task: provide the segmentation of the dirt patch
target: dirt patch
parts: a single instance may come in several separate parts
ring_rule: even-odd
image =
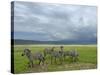
[[[65,67],[66,69],[71,70],[76,70],[89,69],[93,69],[97,68],[96,64],[88,63],[74,63],[72,64],[66,64]]]

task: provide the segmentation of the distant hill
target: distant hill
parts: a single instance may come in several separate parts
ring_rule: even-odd
[[[96,44],[97,42],[97,40],[90,40],[92,39],[88,40],[67,40],[53,41],[43,41],[29,40],[17,39],[13,40],[14,39],[10,40],[15,44],[17,45],[30,44]]]

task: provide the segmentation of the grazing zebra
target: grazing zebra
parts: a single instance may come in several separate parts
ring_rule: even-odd
[[[55,47],[51,47],[53,48],[45,48],[44,51],[44,57],[46,57],[48,53],[50,55],[54,50]]]
[[[64,47],[63,46],[59,47],[61,48],[62,55],[65,61],[66,56],[69,56],[69,51],[64,51]]]
[[[65,61],[66,56],[70,56],[70,51],[64,51],[63,56]]]
[[[39,60],[39,65],[42,61],[43,65],[45,60],[43,55],[41,54],[43,53],[38,52],[33,54],[32,55],[31,50],[27,49],[24,49],[24,53],[23,51],[22,56],[26,55],[29,60],[29,66],[33,67],[33,61],[35,60]]]
[[[63,56],[65,61],[66,56],[67,56],[71,57],[73,62],[75,62],[78,58],[79,54],[78,54],[77,50],[74,49],[69,51],[64,51],[63,47],[64,48],[63,46],[59,47],[61,48],[62,56]]]
[[[72,59],[72,62],[76,62],[78,60],[79,52],[78,54],[77,50],[73,49],[74,50],[69,51],[69,55]]]
[[[61,48],[61,50],[53,51],[55,50],[52,51],[51,56],[51,65],[52,63],[53,57],[55,59],[55,63],[57,63],[57,57],[62,65],[62,62],[63,50],[62,51],[63,46],[59,47]]]
[[[60,47],[59,53],[60,52],[63,57],[64,54],[64,49],[63,48],[65,47],[61,46]]]
[[[62,65],[62,55],[60,51],[53,51],[51,54],[51,65],[52,63],[53,57],[55,59],[55,63],[57,63],[57,57]]]

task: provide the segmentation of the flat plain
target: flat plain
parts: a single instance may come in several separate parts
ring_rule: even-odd
[[[63,45],[64,47],[64,51],[70,50],[74,48],[77,49],[77,50],[79,54],[79,61],[78,61],[74,63],[71,62],[69,57],[66,57],[66,58],[61,65],[60,63],[59,65],[59,60],[57,60],[57,64],[55,63],[52,64],[50,63],[51,59],[50,61],[50,57],[49,54],[46,58],[45,64],[44,65],[40,64],[42,65],[38,65],[38,60],[34,61],[34,65],[35,64],[33,68],[28,67],[28,64],[27,63],[29,62],[26,56],[21,56],[21,53],[22,55],[24,49],[27,48],[28,48],[33,52],[31,53],[37,52],[38,52],[38,51],[43,53],[44,48],[51,47],[55,46],[57,48],[54,50],[60,50],[60,48],[58,48],[62,45],[48,45],[44,44],[46,45],[14,45],[14,73],[27,73],[46,72],[61,71],[77,70],[96,69],[97,67],[97,45]]]

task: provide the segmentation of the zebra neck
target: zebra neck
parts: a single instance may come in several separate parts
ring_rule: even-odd
[[[61,51],[64,51],[62,48]]]
[[[32,54],[33,53],[30,53],[26,55],[29,59],[30,58]]]

